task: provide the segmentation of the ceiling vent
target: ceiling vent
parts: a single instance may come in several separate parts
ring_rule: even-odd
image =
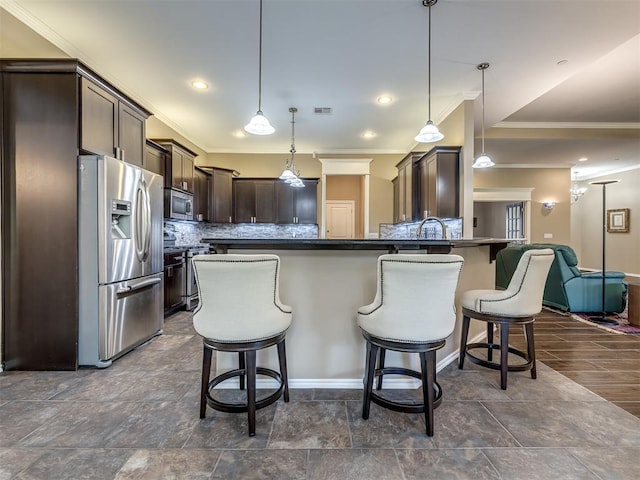
[[[324,115],[328,115],[332,113],[332,108],[328,107],[314,107],[314,113],[317,114]]]

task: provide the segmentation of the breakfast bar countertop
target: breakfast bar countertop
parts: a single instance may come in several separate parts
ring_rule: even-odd
[[[294,238],[266,238],[260,239],[238,238],[202,238],[200,242],[209,244],[218,253],[225,253],[229,249],[307,250],[385,250],[391,253],[396,253],[401,250],[424,250],[428,253],[450,253],[452,249],[461,247],[490,246],[490,261],[494,261],[496,253],[506,246],[510,240],[506,239],[486,238],[449,240],[377,239],[340,239]]]

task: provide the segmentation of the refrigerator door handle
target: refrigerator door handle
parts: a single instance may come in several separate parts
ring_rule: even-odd
[[[145,184],[146,223],[145,252],[145,259],[147,259],[149,255],[150,251],[151,238],[152,228],[152,217],[151,200],[148,185]]]
[[[151,279],[143,280],[137,283],[118,289],[116,292],[117,295],[121,295],[129,293],[160,283],[162,280],[159,278],[153,278]]]
[[[135,201],[134,209],[135,221],[134,244],[137,257],[139,261],[144,261],[144,256],[145,239],[144,235],[146,219],[146,211],[144,214],[142,210],[144,207],[144,191],[142,182],[138,182],[136,189],[134,201]]]

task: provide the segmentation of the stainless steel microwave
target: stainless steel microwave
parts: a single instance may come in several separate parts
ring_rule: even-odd
[[[173,189],[165,189],[165,218],[184,220],[193,220],[193,195],[185,192]]]

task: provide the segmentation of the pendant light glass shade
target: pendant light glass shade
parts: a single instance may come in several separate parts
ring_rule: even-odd
[[[489,168],[494,166],[495,164],[491,159],[485,152],[485,144],[484,140],[485,122],[484,94],[484,71],[491,65],[488,63],[480,63],[477,67],[482,73],[482,153],[477,157],[472,166],[474,168]]]
[[[437,0],[423,0],[423,5],[428,7],[428,116],[428,120],[426,124],[414,138],[415,141],[422,143],[430,143],[442,140],[444,136],[433,123],[431,119],[431,7],[437,3]]]
[[[267,118],[263,115],[262,111],[259,110],[255,116],[253,116],[248,124],[244,126],[244,130],[251,134],[260,135],[269,135],[275,132],[275,128],[271,125]]]
[[[427,123],[414,138],[416,142],[427,143],[436,142],[443,139],[445,137],[432,122],[430,119]]]
[[[262,23],[263,13],[262,0],[260,0],[259,29],[259,75],[258,98],[258,109],[256,115],[252,117],[249,123],[244,126],[244,130],[251,134],[258,135],[269,135],[275,132],[275,129],[264,115],[261,109],[261,96],[262,74]]]
[[[477,157],[472,166],[474,168],[486,168],[493,167],[495,164],[488,155],[487,155],[483,153],[478,157]]]

